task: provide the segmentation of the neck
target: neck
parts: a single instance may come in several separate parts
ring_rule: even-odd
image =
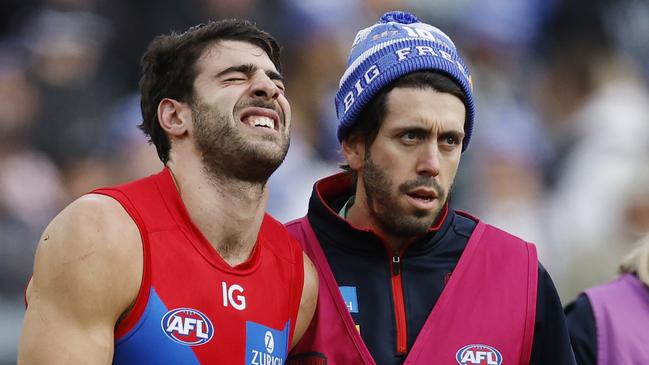
[[[267,198],[267,190],[265,184],[252,183],[215,176],[205,170],[201,161],[194,159],[183,159],[181,164],[170,160],[167,165],[171,172],[183,202],[193,222],[221,256],[229,265],[234,266],[246,261],[253,250],[264,215]]]

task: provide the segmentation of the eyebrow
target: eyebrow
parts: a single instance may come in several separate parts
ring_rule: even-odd
[[[256,65],[250,64],[241,64],[243,65],[232,66],[218,73],[215,77],[220,77],[226,74],[230,73],[239,72],[249,76],[255,73],[259,69]],[[283,76],[277,72],[272,70],[266,70],[265,73],[271,80],[285,81],[284,80]]]
[[[397,134],[398,133],[412,132],[427,135],[431,134],[431,129],[419,126],[405,126],[394,129]],[[464,137],[465,132],[452,128],[447,130],[438,132],[440,136],[451,135],[455,136],[461,139]]]

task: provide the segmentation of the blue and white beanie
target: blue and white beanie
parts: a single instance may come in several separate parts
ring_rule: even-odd
[[[402,76],[421,70],[429,70],[441,72],[452,78],[459,86],[466,96],[466,109],[465,136],[463,142],[463,151],[467,149],[472,133],[475,109],[472,91],[472,83],[469,71],[460,57],[452,40],[444,33],[436,27],[420,22],[417,17],[407,12],[393,11],[384,14],[377,23],[358,32],[353,43],[347,63],[348,67],[340,81],[340,87],[335,98],[335,102],[339,123],[337,134],[340,143],[345,138],[363,109],[382,89]]]

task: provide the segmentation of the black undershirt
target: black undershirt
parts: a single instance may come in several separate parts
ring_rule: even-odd
[[[589,299],[585,294],[580,294],[575,301],[567,305],[565,310],[570,338],[578,365],[597,365],[597,337],[595,319]]]

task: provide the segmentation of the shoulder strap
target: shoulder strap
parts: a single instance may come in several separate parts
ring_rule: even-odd
[[[287,230],[298,240],[316,268],[319,278],[318,304],[311,324],[304,336],[292,352],[295,363],[301,364],[305,356],[325,356],[327,365],[344,365],[348,364],[369,365],[375,364],[367,348],[355,327],[353,320],[343,300],[338,287],[316,235],[307,218],[303,218],[287,223]]]
[[[404,364],[452,363],[471,364],[468,360],[476,360],[481,356],[498,364],[528,364],[531,352],[536,309],[536,297],[538,274],[538,262],[534,246],[491,226],[479,221],[447,285],[428,318]]]

